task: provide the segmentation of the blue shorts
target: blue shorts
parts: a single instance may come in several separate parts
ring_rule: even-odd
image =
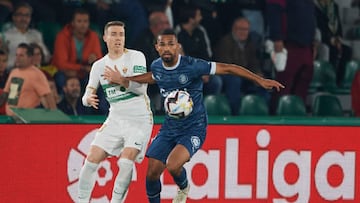
[[[205,141],[207,124],[206,125],[206,121],[203,125],[195,125],[189,130],[184,129],[177,132],[179,133],[170,132],[166,130],[160,130],[156,137],[152,140],[151,144],[148,149],[146,156],[152,158],[162,161],[165,164],[170,153],[177,144],[183,145],[188,151],[190,155],[190,158],[199,150]]]

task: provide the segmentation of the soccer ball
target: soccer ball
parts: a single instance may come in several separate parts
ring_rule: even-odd
[[[165,99],[164,103],[164,107],[166,112],[170,117],[178,119],[183,118],[187,116],[192,112],[193,102],[188,92],[181,90],[175,90],[170,93]]]

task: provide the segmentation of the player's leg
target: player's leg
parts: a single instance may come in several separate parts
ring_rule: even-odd
[[[91,193],[94,187],[97,176],[97,172],[98,166],[107,156],[112,155],[112,156],[120,154],[120,151],[115,151],[120,148],[122,143],[123,143],[123,139],[117,134],[118,130],[118,126],[117,120],[108,118],[101,127],[96,134],[94,140],[92,141],[90,150],[85,163],[80,173],[79,182],[79,188],[78,192],[79,194],[79,202],[84,202],[88,203],[91,195]]]
[[[121,154],[119,161],[119,172],[116,177],[113,190],[112,195],[111,203],[121,203],[127,191],[132,178],[134,161],[136,157],[140,151],[138,149],[130,147],[126,147]]]
[[[179,203],[186,202],[186,199],[189,191],[189,187],[186,170],[183,166],[190,158],[190,154],[188,150],[184,145],[180,144],[178,144],[172,151],[169,156],[168,161],[166,166],[173,178],[175,183],[177,184],[179,188],[177,196],[174,198],[173,203]]]
[[[159,134],[155,138],[152,142],[146,154],[148,158],[148,165],[146,179],[146,190],[149,202],[152,203],[160,203],[160,198],[161,186],[160,177],[164,170],[166,166],[165,164],[169,154],[175,145],[176,144],[175,140],[171,137],[166,137],[167,130],[160,130]]]
[[[145,152],[152,130],[152,123],[138,121],[134,122],[130,121],[126,121],[121,123],[121,133],[124,138],[124,147],[121,153],[119,161],[119,172],[115,180],[112,196],[111,203],[120,203],[122,202],[130,184],[133,172],[134,161],[141,163],[144,157]]]
[[[95,184],[97,172],[98,167],[100,162],[106,158],[107,156],[106,152],[98,146],[92,145],[90,148],[89,154],[88,155],[80,172],[79,178],[78,195],[78,203],[87,203],[90,201],[91,193]]]
[[[146,189],[149,202],[150,203],[160,203],[160,199],[161,185],[160,177],[166,166],[162,161],[153,158],[149,158],[148,161],[148,165],[146,179]]]
[[[195,125],[199,127],[193,129],[195,130],[190,131],[188,135],[184,135],[177,140],[177,144],[178,143],[169,155],[167,163],[167,168],[172,176],[175,182],[179,186],[178,192],[176,196],[173,200],[173,203],[185,203],[186,201],[189,190],[189,185],[185,168],[182,166],[187,162],[188,162],[193,155],[200,149],[205,139],[206,135],[206,122],[201,122],[200,125]]]

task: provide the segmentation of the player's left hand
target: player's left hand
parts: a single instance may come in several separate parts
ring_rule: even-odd
[[[93,93],[91,94],[87,97],[87,103],[91,106],[96,109],[98,109],[99,101],[99,100],[96,94]]]
[[[268,79],[260,79],[262,80],[258,81],[259,85],[266,89],[271,89],[276,88],[277,91],[280,91],[281,88],[285,88],[286,87],[282,84],[274,80]]]
[[[103,75],[104,79],[109,81],[109,83],[114,83],[119,84],[126,87],[128,86],[128,80],[124,77],[121,74],[115,64],[114,69],[113,69],[108,66],[105,67],[105,70]]]

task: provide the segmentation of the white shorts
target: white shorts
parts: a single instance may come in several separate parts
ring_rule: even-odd
[[[146,149],[152,132],[153,122],[152,118],[141,119],[133,120],[125,119],[127,120],[117,118],[117,119],[108,118],[101,127],[96,134],[94,139],[91,145],[95,145],[101,148],[110,155],[115,156],[119,156],[125,147],[137,148],[140,152],[137,156],[135,160],[139,164],[144,158]]]

